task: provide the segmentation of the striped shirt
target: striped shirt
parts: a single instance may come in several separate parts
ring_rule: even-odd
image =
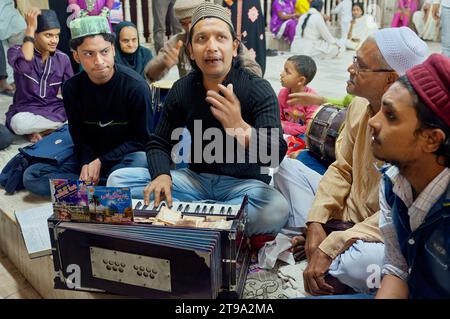
[[[404,203],[408,210],[411,231],[415,231],[423,222],[428,212],[437,201],[445,192],[450,181],[450,169],[446,168],[428,184],[425,188],[414,201],[411,185],[407,179],[400,174],[397,167],[393,166],[387,170],[386,174],[391,180],[393,184],[393,191]],[[380,228],[384,238],[385,248],[385,259],[383,269],[383,274],[395,275],[405,281],[408,281],[408,265],[401,251],[391,213],[391,208],[386,201],[383,179],[380,184],[380,208],[381,212],[380,219]]]

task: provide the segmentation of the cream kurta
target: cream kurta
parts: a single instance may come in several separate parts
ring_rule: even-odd
[[[319,12],[314,8],[310,8],[307,14],[301,16],[296,28],[296,33],[291,46],[291,53],[298,55],[306,55],[317,58],[332,58],[337,57],[340,52],[337,39],[332,36],[320,12]],[[302,38],[302,25],[309,13],[311,16],[307,22]]]
[[[337,231],[330,234],[318,247],[333,259],[347,248],[348,241],[352,239],[360,239],[370,242],[382,242],[382,237],[378,226],[379,216],[379,183],[381,175],[374,166],[375,160],[370,147],[371,137],[371,131],[368,123],[371,113],[368,101],[362,98],[354,98],[348,108],[344,129],[341,134],[342,139],[340,147],[336,149],[336,161],[330,165],[320,182],[316,196],[308,215],[308,222],[318,222],[323,224],[332,219],[354,222],[355,226],[345,231]]]

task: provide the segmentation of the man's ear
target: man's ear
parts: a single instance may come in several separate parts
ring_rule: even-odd
[[[422,134],[425,141],[424,146],[424,150],[429,153],[433,153],[438,150],[441,144],[445,142],[446,136],[443,130],[438,128],[434,128],[432,129],[427,129],[423,130]]]
[[[389,72],[387,78],[385,87],[385,91],[387,91],[387,90],[392,84],[398,80],[399,76],[396,72]]]
[[[74,60],[79,64],[81,64],[81,62],[79,58],[78,54],[76,50],[72,50]]]
[[[299,86],[305,86],[306,84],[306,78],[305,76],[301,76],[300,75],[299,80],[297,84]]]
[[[233,42],[233,57],[237,57],[238,53],[238,49],[240,44],[240,41],[237,39],[236,38]]]

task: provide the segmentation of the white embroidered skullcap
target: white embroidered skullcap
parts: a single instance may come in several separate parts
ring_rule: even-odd
[[[399,28],[387,28],[376,31],[374,35],[377,45],[382,55],[391,68],[395,70],[400,76],[405,74],[408,69],[425,61],[427,57],[428,48],[426,43],[422,40],[408,27],[401,27]]]

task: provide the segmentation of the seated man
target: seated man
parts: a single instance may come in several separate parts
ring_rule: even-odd
[[[322,178],[298,161],[289,159],[284,160],[274,179],[275,184],[289,202],[291,209],[290,213],[305,218],[307,227],[306,239],[301,237],[296,238],[294,243],[296,252],[306,254],[308,265],[304,273],[305,290],[314,295],[341,293],[346,292],[349,287],[358,292],[365,292],[372,288],[366,281],[370,274],[368,265],[382,265],[384,248],[378,225],[379,214],[378,189],[380,174],[374,166],[375,160],[370,149],[371,137],[368,120],[380,110],[382,95],[407,69],[424,61],[427,54],[427,45],[408,28],[389,28],[379,30],[365,41],[356,53],[354,63],[349,66],[350,79],[347,83],[347,92],[356,96],[349,106],[339,146],[336,150],[336,161],[331,164]]]
[[[60,166],[39,163],[31,166],[25,171],[23,179],[25,187],[32,192],[44,196],[50,196],[48,179],[53,178],[79,179],[97,184],[100,179],[106,180],[110,172],[121,167],[146,167],[145,144],[149,139],[152,117],[149,87],[144,79],[135,72],[126,67],[114,64],[114,45],[115,37],[111,33],[107,19],[103,17],[87,17],[73,20],[70,25],[72,39],[70,44],[75,60],[82,65],[84,71],[80,72],[66,82],[63,89],[64,105],[68,116],[69,128],[75,147],[75,154]]]
[[[7,148],[12,142],[13,140],[13,135],[4,125],[0,124],[0,150]]]
[[[183,201],[196,201],[211,200],[222,203],[233,204],[240,204],[245,195],[249,195],[248,220],[247,234],[272,233],[278,232],[286,223],[288,208],[285,199],[279,192],[269,185],[270,177],[262,172],[263,166],[276,166],[286,153],[287,146],[283,138],[276,94],[267,81],[240,67],[235,59],[238,54],[239,42],[234,31],[229,12],[222,6],[205,2],[194,11],[188,47],[194,68],[188,75],[175,82],[166,99],[161,119],[152,138],[147,145],[147,154],[149,169],[122,169],[115,172],[108,178],[108,185],[117,186],[132,186],[132,197],[143,197],[147,204],[154,193],[155,206],[164,198],[171,205],[173,199]],[[171,158],[171,150],[175,143],[172,136],[181,133],[183,127],[187,128],[192,137],[191,154],[192,161],[187,169],[170,170]],[[268,154],[270,148],[270,158],[264,158],[263,154]]]
[[[156,57],[149,61],[146,67],[145,73],[148,79],[152,82],[157,81],[164,77],[173,66],[177,65],[179,76],[182,77],[188,74],[192,69],[186,45],[187,39],[192,22],[192,15],[194,11],[205,0],[177,0],[174,6],[174,14],[183,28],[183,32],[177,34],[171,37],[165,44]],[[242,47],[240,51],[239,58],[242,67],[246,68],[258,76],[262,77],[262,71],[260,66],[244,45],[240,44]]]
[[[384,238],[385,247],[384,274],[377,298],[450,298],[450,245],[450,151],[450,59],[440,54],[433,54],[422,64],[411,69],[393,85],[389,89],[384,95],[380,112],[369,120],[369,124],[373,131],[372,148],[375,157],[394,165],[387,170],[380,184],[380,228]]]
[[[51,10],[42,10],[33,8],[25,14],[25,18],[27,25],[23,44],[12,47],[8,50],[8,61],[14,70],[14,77],[17,89],[14,96],[13,103],[6,114],[6,124],[16,135],[27,135],[30,142],[36,142],[51,131],[61,127],[67,119],[62,100],[57,96],[63,83],[73,75],[69,57],[57,49],[61,27],[55,12]]]

